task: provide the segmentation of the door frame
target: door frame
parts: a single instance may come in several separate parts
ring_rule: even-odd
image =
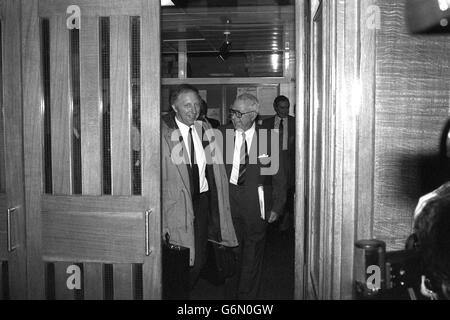
[[[310,13],[309,15],[310,0],[295,0],[295,21],[296,27],[295,31],[296,47],[296,68],[295,72],[296,78],[296,152],[295,157],[296,161],[295,198],[295,271],[295,288],[294,297],[298,300],[302,300],[307,298],[308,277],[307,256],[307,243],[308,239],[307,234],[308,209],[307,205],[308,187],[307,183],[308,179],[308,142],[309,96],[309,67],[310,63],[309,42],[310,36],[309,25]]]
[[[40,47],[39,20],[38,16],[39,0],[21,0],[21,19],[22,49],[23,108],[24,148],[27,152],[23,156],[25,165],[24,184],[27,214],[26,224],[27,244],[27,267],[28,273],[27,282],[28,286],[27,295],[28,299],[43,299],[45,295],[45,285],[44,268],[41,259],[41,229],[40,204],[43,191],[42,179],[43,173],[42,135],[43,121],[38,121],[43,109],[40,67]],[[296,26],[296,77],[297,81],[296,92],[296,123],[297,130],[296,137],[296,191],[295,212],[296,238],[295,261],[295,299],[306,299],[306,290],[308,281],[305,255],[307,239],[306,232],[307,206],[306,172],[307,166],[307,141],[308,135],[306,131],[309,108],[309,11],[309,0],[295,0]],[[147,72],[150,76],[142,84],[142,97],[156,105],[159,111],[160,69]],[[149,133],[151,143],[159,143],[160,136],[159,132],[160,126],[159,119],[148,109],[148,121],[143,129]],[[152,58],[159,61],[160,33],[159,23],[153,26],[152,32],[158,36],[145,46]],[[161,297],[161,267],[153,270],[146,270],[152,273],[153,284],[149,284],[153,292],[150,296]],[[143,181],[143,190],[160,190],[160,179],[152,181]],[[159,168],[161,164],[148,161],[142,169],[160,175]],[[155,257],[160,265],[160,252],[159,246],[155,246]],[[151,15],[159,20],[159,5],[157,10],[150,10]],[[147,156],[152,159],[159,158],[159,150],[154,150],[153,154]],[[155,214],[153,222],[159,225],[161,219]],[[157,199],[158,206],[154,207],[155,213],[160,212],[160,203]],[[159,242],[159,234],[151,237]],[[142,158],[147,158],[143,153]],[[156,195],[160,192],[152,192]],[[153,90],[148,88],[158,88]]]
[[[16,208],[11,213],[11,233],[14,249],[8,256],[10,299],[26,299],[26,258],[27,254],[25,226],[24,185],[23,153],[22,118],[21,73],[16,71],[21,64],[20,12],[21,8],[19,1],[9,0],[3,0],[0,4],[0,9],[2,24],[2,72],[2,98],[4,138],[3,144],[4,148],[4,167],[0,169],[4,172],[6,200],[6,208]]]
[[[320,230],[306,229],[308,239],[306,268],[318,270],[319,278],[315,285],[317,299],[353,299],[354,263],[354,242],[358,239],[370,239],[373,234],[373,214],[375,166],[374,157],[375,147],[376,61],[376,27],[369,26],[368,21],[372,13],[376,0],[359,1],[355,0],[342,1],[334,0],[322,0],[322,22],[323,70],[322,79],[317,83],[315,65],[311,65],[311,83],[315,82],[322,86],[322,102],[320,106],[315,99],[310,99],[310,119],[314,119],[316,110],[321,109],[322,117],[315,121],[322,121],[321,132],[313,127],[309,130],[311,145],[310,152],[311,166],[309,176],[320,170],[321,174],[316,188],[307,188],[307,199],[317,198],[319,205],[311,204],[307,214],[309,220],[320,219]],[[311,33],[309,53],[312,62],[315,54],[313,45],[319,38],[313,26],[309,26]],[[318,232],[320,240],[316,246],[312,240],[314,232]],[[314,265],[311,257],[319,256],[318,265]],[[319,134],[322,138],[323,144],[315,144]],[[320,0],[311,0],[314,8]],[[317,157],[321,157],[321,161],[316,164]],[[311,16],[315,14],[312,7]]]

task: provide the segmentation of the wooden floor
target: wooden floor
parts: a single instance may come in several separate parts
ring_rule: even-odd
[[[272,226],[268,229],[261,286],[258,299],[263,300],[292,300],[294,296],[294,250],[295,246],[294,235],[294,231],[292,228],[286,231],[282,232]],[[191,293],[191,300],[224,300],[224,286],[214,286],[206,280],[200,279]]]

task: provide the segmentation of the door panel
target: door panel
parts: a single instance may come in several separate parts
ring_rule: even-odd
[[[160,217],[159,90],[159,2],[142,0],[129,2],[115,1],[77,1],[81,17],[80,30],[68,30],[66,23],[69,16],[66,11],[73,1],[28,0],[22,12],[23,52],[25,123],[25,148],[31,148],[25,157],[27,208],[31,224],[27,225],[30,247],[28,285],[36,290],[28,293],[30,298],[83,299],[152,299],[161,297]],[[79,288],[70,285],[72,266],[79,266],[82,281]],[[52,194],[46,194],[44,190],[46,170],[51,170]],[[48,48],[43,40],[42,19],[49,19]],[[49,52],[49,73],[45,72],[45,52]],[[37,66],[31,64],[31,57],[40,57]],[[42,133],[50,131],[51,138],[46,140]],[[106,16],[109,28],[101,27]],[[37,167],[33,161],[36,156],[40,159]],[[104,190],[111,190],[111,195],[103,194]],[[50,115],[49,121],[44,121],[46,113]],[[140,174],[138,184],[135,172]],[[49,90],[49,99],[44,97]]]
[[[70,86],[69,81],[69,61],[70,57],[69,48],[69,31],[66,25],[66,17],[62,16],[53,16],[49,18],[50,60],[50,72],[49,79],[44,79],[44,81],[50,80],[50,106],[44,106],[50,110],[51,128],[51,161],[53,194],[62,195],[72,194],[72,122],[71,103],[69,93]]]
[[[130,150],[131,118],[130,87],[130,71],[129,64],[122,61],[130,61],[130,18],[126,16],[114,16],[110,18],[110,48],[111,56],[110,60],[111,108],[111,161],[112,195],[126,195],[131,194],[131,167],[130,154],[123,150]]]
[[[6,194],[0,194],[0,213],[1,211],[0,218],[1,216],[0,223],[0,260],[5,262],[8,258],[7,241],[7,208],[8,210],[7,202],[7,198]]]
[[[126,299],[132,299],[134,294],[133,281],[133,265],[127,264],[113,264],[113,275],[114,291],[114,295],[115,299],[123,300]]]
[[[85,194],[94,195],[102,195],[102,159],[100,151],[102,147],[102,132],[101,127],[102,121],[102,117],[98,107],[98,103],[101,99],[100,80],[100,57],[99,52],[100,32],[98,19],[95,17],[86,17],[83,21],[83,28],[89,31],[80,33],[80,41],[83,45],[80,46],[80,56],[84,58],[80,60],[80,102],[83,107],[80,111],[81,123],[81,132],[90,139],[82,139],[81,144],[82,189]]]
[[[69,290],[66,283],[67,279],[67,275],[66,271],[73,263],[62,262],[58,262],[54,264],[54,285],[55,299],[60,300],[75,300],[75,293],[73,290]]]
[[[44,195],[42,203],[42,223],[44,232],[43,237],[43,256],[46,261],[76,261],[110,263],[143,263],[145,254],[145,243],[143,217],[148,201],[143,197],[92,197],[84,196],[74,197],[54,196]]]
[[[0,118],[1,125],[0,144],[0,197],[0,262],[1,266],[0,271],[0,299],[19,299],[25,297],[26,287],[26,269],[25,220],[23,185],[22,113],[21,100],[21,76],[17,68],[20,64],[20,37],[16,36],[20,33],[20,2],[11,0],[2,0],[0,4],[1,34],[0,39],[1,44],[0,101],[2,110]]]
[[[105,297],[103,287],[103,282],[97,281],[103,277],[103,268],[102,264],[96,263],[84,263],[83,267],[84,283],[84,300],[103,300]]]

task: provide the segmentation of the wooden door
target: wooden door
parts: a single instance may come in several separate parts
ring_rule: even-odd
[[[159,60],[160,55],[159,0],[120,0],[22,0],[22,38],[25,170],[25,185],[27,220],[28,270],[28,298],[36,299],[156,299],[161,297],[160,207],[160,83]]]
[[[0,104],[2,112],[0,114],[0,299],[22,299],[26,297],[26,255],[25,232],[25,219],[23,183],[22,120],[21,89],[20,60],[20,38],[16,35],[20,34],[20,3],[12,0],[2,0],[0,5]]]

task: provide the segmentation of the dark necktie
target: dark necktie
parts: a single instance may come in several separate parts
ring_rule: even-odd
[[[245,131],[242,134],[242,142],[240,150],[240,165],[239,172],[238,185],[240,186],[244,184],[245,182],[245,177],[247,168],[249,163],[249,159],[247,143],[245,135]]]
[[[192,128],[190,128],[189,131],[190,156],[190,157],[192,181],[193,190],[192,191],[193,198],[197,198],[200,193],[199,178],[199,172],[198,165],[196,162],[195,150],[194,146],[194,142],[192,134]]]
[[[283,118],[280,118],[279,129],[280,148],[282,151],[283,147],[283,141],[284,143],[283,138],[284,134],[283,133],[284,128],[283,123]]]

